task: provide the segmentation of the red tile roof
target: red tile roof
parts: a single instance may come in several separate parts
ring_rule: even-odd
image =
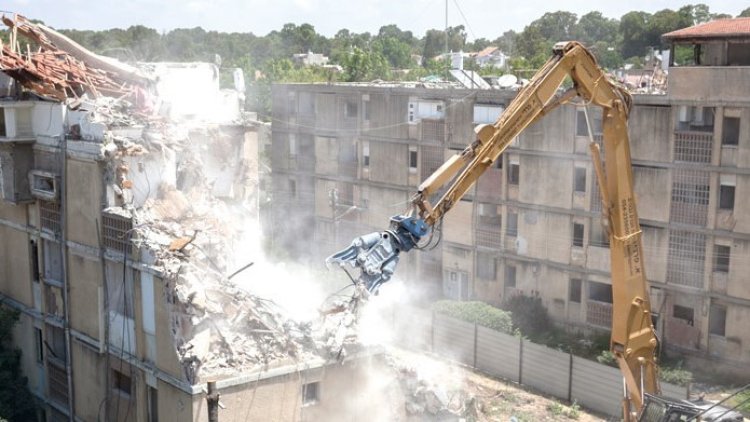
[[[489,46],[477,53],[477,57],[482,57],[491,55],[493,53],[498,50],[498,47]]]
[[[746,37],[750,38],[750,17],[745,18],[722,19],[678,30],[663,34],[663,38],[669,40],[674,40],[696,38],[717,38],[740,37]]]

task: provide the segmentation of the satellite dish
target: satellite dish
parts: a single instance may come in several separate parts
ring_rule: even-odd
[[[497,84],[502,88],[510,88],[514,86],[518,83],[518,80],[516,76],[511,74],[506,74],[497,79]]]

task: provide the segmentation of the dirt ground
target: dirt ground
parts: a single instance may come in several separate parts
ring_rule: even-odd
[[[496,379],[474,371],[461,365],[448,362],[433,356],[396,349],[391,349],[389,353],[399,367],[413,369],[424,388],[430,388],[447,398],[447,408],[455,415],[462,415],[458,418],[434,417],[427,412],[417,415],[413,415],[407,420],[414,421],[453,420],[499,422],[567,421],[603,421],[608,419],[588,412],[576,404],[570,404],[552,397],[542,395],[523,388],[517,384]]]

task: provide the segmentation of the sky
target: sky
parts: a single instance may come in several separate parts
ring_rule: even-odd
[[[445,27],[446,0],[193,0],[9,0],[2,3],[3,12],[16,12],[59,29],[88,29],[97,30],[127,27],[140,24],[164,32],[177,28],[201,27],[224,32],[251,32],[257,35],[264,35],[271,31],[280,29],[285,23],[311,23],[317,32],[329,37],[342,28],[355,32],[377,32],[382,25],[394,24],[421,37],[427,29]],[[712,13],[727,13],[735,16],[750,5],[746,0],[662,0],[599,1],[589,0],[566,1],[518,0],[447,0],[449,26],[464,25],[470,41],[476,38],[495,39],[507,30],[521,31],[525,26],[545,13],[560,10],[572,12],[580,16],[594,10],[601,11],[605,16],[618,19],[625,13],[636,10],[652,13],[667,8],[675,10],[689,3],[706,3]]]

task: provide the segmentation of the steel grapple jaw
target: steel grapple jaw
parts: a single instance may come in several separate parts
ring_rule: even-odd
[[[355,283],[364,285],[370,294],[376,293],[381,285],[389,280],[394,272],[399,260],[399,254],[403,251],[408,251],[415,247],[421,238],[431,231],[422,219],[414,217],[398,215],[391,218],[391,229],[380,232],[374,232],[354,239],[349,247],[332,255],[325,260],[328,267],[333,263],[337,264],[345,270],[347,266],[360,270]]]

